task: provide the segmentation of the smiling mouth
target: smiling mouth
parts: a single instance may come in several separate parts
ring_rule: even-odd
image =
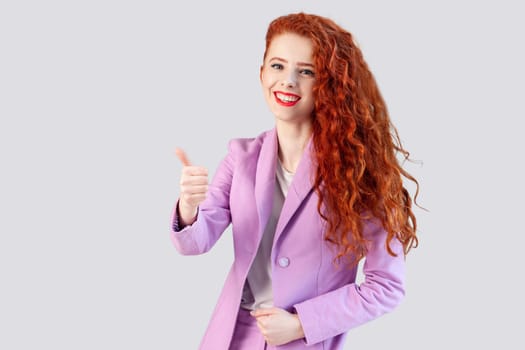
[[[292,106],[296,104],[300,99],[302,97],[292,94],[291,94],[280,92],[274,92],[274,95],[278,104],[285,106]]]

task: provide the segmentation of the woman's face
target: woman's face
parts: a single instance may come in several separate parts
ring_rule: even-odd
[[[272,40],[266,54],[265,60],[261,69],[260,77],[264,95],[270,109],[278,120],[292,122],[310,121],[311,116],[314,108],[313,91],[315,76],[312,53],[313,51],[312,44],[308,38],[290,33],[286,33],[277,36]]]

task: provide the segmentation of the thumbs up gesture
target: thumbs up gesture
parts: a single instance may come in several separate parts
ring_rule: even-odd
[[[192,224],[196,220],[198,205],[205,200],[208,187],[208,171],[205,167],[192,166],[185,153],[182,149],[176,148],[175,153],[183,165],[180,184],[179,215],[182,223],[184,226]]]

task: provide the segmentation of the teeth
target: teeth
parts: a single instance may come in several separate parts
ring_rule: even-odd
[[[294,96],[286,95],[279,93],[276,94],[279,99],[284,102],[294,102],[300,99],[299,98],[299,97]]]

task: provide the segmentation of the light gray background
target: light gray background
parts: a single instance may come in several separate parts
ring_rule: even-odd
[[[523,285],[523,149],[522,130],[524,87],[523,13],[517,1],[179,1],[2,1],[0,7],[0,349],[197,349],[233,257],[229,230],[209,254],[183,258],[173,248],[169,238],[171,211],[178,194],[180,165],[173,152],[176,146],[186,149],[191,160],[214,171],[230,138],[254,136],[274,125],[263,99],[258,80],[266,26],[276,16],[301,10],[329,16],[354,34],[379,84],[406,147],[421,164],[406,164],[423,186],[419,202],[431,212],[418,210],[421,245],[408,256],[407,297],[394,312],[350,332],[345,349],[428,349],[479,348],[522,349]]]

